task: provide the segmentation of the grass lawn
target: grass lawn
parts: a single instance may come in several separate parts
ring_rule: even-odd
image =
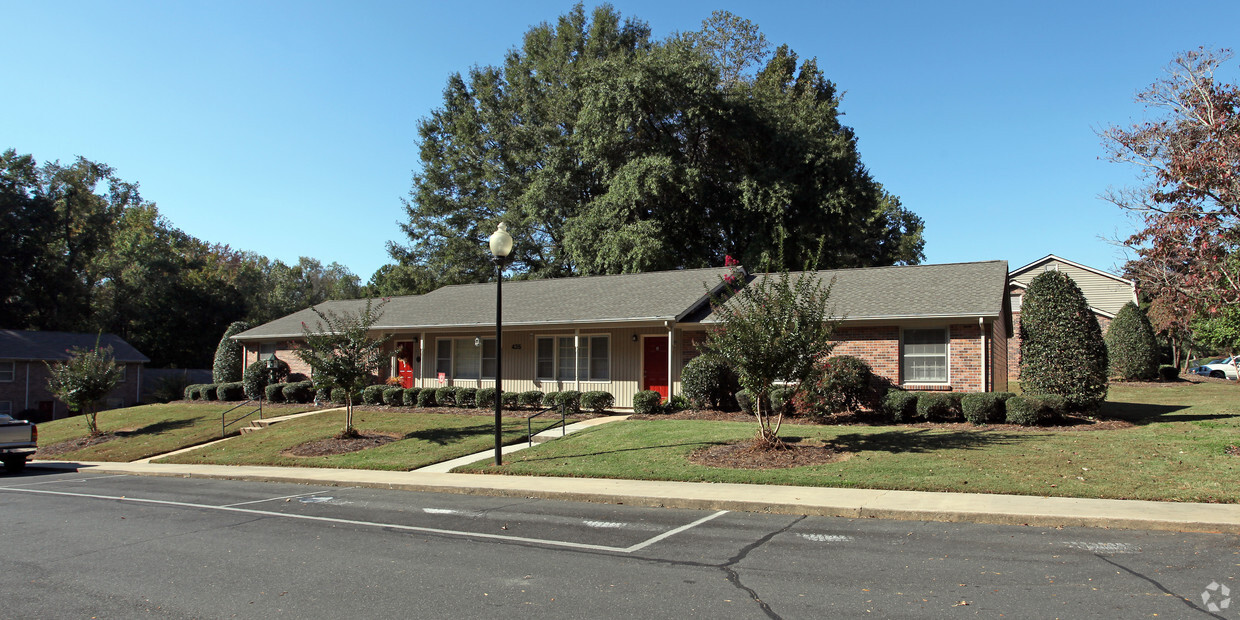
[[[1240,445],[1240,388],[1233,384],[1188,382],[1156,387],[1113,385],[1102,415],[1132,421],[1132,427],[1111,430],[1035,429],[1012,431],[960,424],[935,427],[785,425],[780,435],[822,439],[851,456],[835,463],[786,469],[756,470],[706,467],[687,460],[692,451],[714,444],[748,439],[755,434],[755,423],[657,420],[610,423],[512,454],[501,468],[468,466],[456,470],[535,475],[720,482],[1129,499],[1240,503],[1240,457],[1226,454],[1227,445]]]
[[[401,437],[397,441],[356,452],[326,456],[302,457],[286,455],[285,451],[306,442],[330,438],[343,430],[344,412],[330,413],[291,420],[218,444],[156,461],[163,463],[292,466],[393,470],[407,470],[494,448],[494,419],[488,416],[436,414],[393,411],[354,411],[354,425],[363,433],[386,433]],[[525,418],[504,418],[503,439],[506,444],[525,440],[527,428]],[[535,432],[548,425],[535,422]]]
[[[96,416],[100,432],[117,434],[117,438],[78,450],[47,456],[39,454],[36,458],[127,462],[169,452],[220,438],[220,415],[234,405],[230,403],[211,402],[207,403],[176,403],[147,405],[102,411]],[[39,447],[44,448],[62,442],[87,437],[86,420],[82,415],[39,424]],[[310,407],[281,407],[272,410],[275,415],[285,415],[311,409]],[[230,435],[237,433],[237,427],[249,422],[244,422],[229,428]]]

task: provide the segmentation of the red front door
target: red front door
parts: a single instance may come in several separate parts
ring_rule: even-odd
[[[407,389],[413,387],[414,372],[413,367],[414,351],[412,342],[401,342],[397,344],[399,352],[397,359],[397,368],[401,386]]]
[[[656,391],[666,400],[668,396],[668,344],[666,338],[658,337],[643,338],[643,366],[642,389]]]

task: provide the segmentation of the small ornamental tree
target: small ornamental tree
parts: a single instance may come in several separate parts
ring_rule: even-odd
[[[230,324],[220,340],[215,354],[212,374],[214,384],[243,381],[243,371],[242,362],[243,346],[231,337],[251,328],[245,321],[237,321]]]
[[[837,324],[828,314],[830,285],[824,285],[814,272],[803,272],[794,278],[787,271],[777,274],[764,273],[747,286],[742,282],[725,286],[731,296],[725,300],[711,299],[718,325],[709,331],[701,351],[724,360],[737,376],[739,383],[752,397],[754,415],[759,425],[755,448],[766,448],[783,446],[778,437],[783,411],[773,411],[762,404],[768,403],[773,384],[777,381],[787,382],[796,389],[812,380],[816,362],[830,354],[833,347],[831,336]]]
[[[1129,302],[1120,309],[1111,323],[1105,336],[1105,340],[1109,361],[1110,377],[1122,380],[1151,380],[1157,378],[1159,355],[1157,344],[1151,323],[1143,311],[1134,302]]]
[[[1097,319],[1090,310],[1080,289],[1070,277],[1058,271],[1046,271],[1032,279],[1022,302],[1021,315],[1021,387],[1024,393],[1062,395],[1071,411],[1095,412],[1106,398],[1108,365],[1107,351]]]
[[[99,404],[121,381],[122,369],[114,360],[111,347],[100,347],[97,342],[93,349],[72,348],[69,352],[71,356],[68,361],[47,365],[49,373],[48,390],[72,410],[80,411],[84,416],[90,436],[100,435],[96,420]]]
[[[339,313],[311,308],[320,319],[313,330],[303,322],[304,346],[295,350],[295,354],[312,369],[316,385],[330,389],[335,388],[345,391],[345,427],[339,438],[354,437],[358,435],[353,426],[353,413],[354,395],[370,384],[371,376],[376,373],[387,358],[383,348],[389,338],[374,338],[369,335],[370,328],[381,315],[387,299],[375,304],[373,299],[367,299],[365,308],[358,312],[343,311]]]

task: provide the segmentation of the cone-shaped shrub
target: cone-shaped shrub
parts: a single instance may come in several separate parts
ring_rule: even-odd
[[[243,321],[236,321],[229,325],[218,344],[214,359],[212,376],[214,383],[236,382],[242,380],[244,369],[242,363],[242,355],[243,349],[241,344],[231,337],[249,329],[250,325]]]
[[[1021,388],[1026,393],[1062,395],[1071,411],[1095,412],[1106,398],[1108,366],[1107,351],[1097,319],[1090,310],[1080,289],[1070,277],[1058,271],[1046,271],[1032,279],[1022,302],[1021,315]]]
[[[1110,377],[1122,380],[1152,380],[1158,376],[1158,351],[1153,329],[1145,313],[1134,302],[1129,302],[1120,309],[1111,323],[1105,337],[1109,361]]]

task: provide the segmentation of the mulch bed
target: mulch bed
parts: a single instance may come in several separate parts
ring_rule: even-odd
[[[298,457],[313,457],[326,456],[349,453],[380,446],[398,440],[399,436],[393,434],[379,433],[358,433],[357,437],[341,438],[331,438],[304,443],[284,451],[283,455]]]
[[[832,416],[820,424],[809,419],[785,416],[783,425],[862,426],[875,426],[936,429],[958,431],[996,431],[1019,432],[1076,431],[1112,430],[1130,428],[1136,425],[1126,420],[1068,415],[1056,425],[1031,427],[1008,424],[989,424],[980,426],[965,422],[922,422],[897,424],[879,419],[868,413],[851,413]],[[712,410],[685,410],[674,414],[658,415],[633,415],[628,419],[639,420],[696,420],[742,422],[757,422],[755,417],[740,411],[731,412]]]
[[[841,461],[851,457],[851,453],[837,451],[817,440],[801,440],[793,441],[785,440],[784,446],[757,448],[753,440],[747,442],[719,445],[699,449],[690,454],[689,459],[693,463],[710,467],[745,469],[779,469],[823,464]]]
[[[45,446],[39,446],[33,458],[42,459],[58,456],[97,445],[102,444],[124,435],[110,432],[92,436],[87,436],[64,441]]]

